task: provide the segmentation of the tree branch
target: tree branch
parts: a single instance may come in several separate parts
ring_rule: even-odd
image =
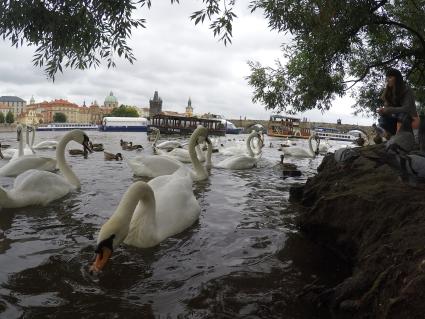
[[[378,20],[374,22],[372,22],[373,24],[384,25],[392,25],[397,26],[410,32],[417,36],[421,43],[424,49],[425,49],[425,40],[419,32],[415,30],[411,27],[402,23],[390,20],[382,19],[383,20]]]

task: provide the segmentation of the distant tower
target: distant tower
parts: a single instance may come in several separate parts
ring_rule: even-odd
[[[116,97],[114,96],[112,90],[109,95],[109,96],[106,97],[104,103],[104,107],[113,108],[119,107],[118,106],[118,101]]]
[[[35,104],[35,100],[33,96],[32,96],[30,100],[30,105]]]
[[[155,90],[153,99],[150,99],[149,104],[150,104],[149,111],[149,116],[151,117],[162,112],[162,99],[159,97],[158,92],[157,90],[156,92]]]
[[[190,117],[193,116],[193,109],[190,97],[189,96],[188,104],[186,108],[186,116]]]

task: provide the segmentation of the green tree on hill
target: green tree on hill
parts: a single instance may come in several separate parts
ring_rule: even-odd
[[[122,117],[139,117],[139,114],[136,108],[131,106],[123,105],[123,104],[118,107],[119,108],[114,108],[110,114],[109,115],[109,116]]]
[[[9,110],[7,114],[6,115],[6,119],[5,117],[6,123],[10,124],[14,123],[14,119],[15,121],[13,113],[10,111]]]
[[[270,28],[288,36],[282,46],[282,57],[278,59],[275,66],[264,66],[254,61],[249,62],[251,73],[247,80],[254,90],[253,100],[263,103],[266,108],[292,112],[303,111],[311,109],[328,110],[334,98],[350,93],[356,98],[355,110],[370,112],[380,105],[379,96],[383,86],[383,70],[389,66],[399,68],[415,91],[419,102],[425,102],[425,5],[423,1],[379,0],[307,0],[303,1],[283,0],[251,0],[248,5],[251,10],[263,12]],[[131,63],[135,60],[127,41],[133,28],[145,27],[145,19],[133,19],[135,10],[139,7],[151,8],[151,0],[128,1],[98,1],[40,1],[0,1],[0,35],[17,47],[24,44],[36,46],[33,64],[45,67],[48,76],[52,77],[64,67],[83,69],[97,66],[105,59],[109,68],[114,65],[113,56],[123,57]],[[213,34],[226,44],[231,42],[233,21],[236,17],[233,10],[237,4],[246,5],[246,2],[234,0],[203,0],[201,9],[192,14],[191,18],[195,24],[209,21]],[[171,0],[172,4],[180,0]]]
[[[66,114],[59,112],[58,112],[54,114],[53,118],[53,122],[60,123],[66,123],[67,121],[67,119]]]
[[[5,123],[5,117],[3,112],[0,112],[0,122],[1,124]]]

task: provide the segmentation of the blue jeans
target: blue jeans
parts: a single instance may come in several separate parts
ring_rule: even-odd
[[[395,135],[397,130],[397,117],[394,113],[394,115],[384,115],[380,116],[378,120],[379,126],[385,130],[387,132],[392,135]]]

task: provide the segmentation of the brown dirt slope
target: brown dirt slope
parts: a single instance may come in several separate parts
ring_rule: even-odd
[[[299,218],[299,226],[310,237],[334,250],[352,264],[352,275],[336,286],[324,291],[318,296],[320,301],[327,304],[336,318],[425,318],[425,186],[413,187],[401,182],[397,172],[381,161],[386,156],[382,145],[375,145],[359,149],[360,156],[349,165],[342,166],[335,162],[333,155],[326,156],[318,169],[319,173],[307,181],[303,191],[302,203],[306,208]]]

